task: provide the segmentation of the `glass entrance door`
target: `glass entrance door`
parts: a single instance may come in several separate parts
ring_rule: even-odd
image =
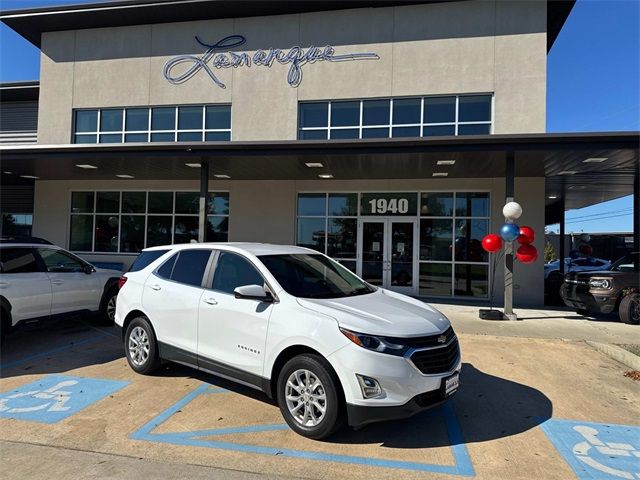
[[[359,223],[359,239],[358,272],[363,279],[371,284],[408,294],[413,294],[417,292],[415,251],[417,221],[413,219],[381,218],[370,219],[362,218]]]

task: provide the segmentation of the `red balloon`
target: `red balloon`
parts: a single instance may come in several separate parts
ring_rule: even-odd
[[[522,245],[527,245],[533,243],[535,239],[535,234],[534,230],[530,227],[526,226],[520,226],[519,236],[516,241]]]
[[[524,264],[528,264],[532,263],[536,261],[538,257],[538,253],[536,247],[530,244],[526,244],[520,246],[516,252],[516,257],[520,262]]]
[[[584,256],[588,256],[587,257],[592,255],[593,251],[592,247],[590,245],[584,244],[586,245],[582,245],[579,250]]]
[[[495,234],[488,234],[483,238],[482,242],[482,246],[485,251],[492,253],[499,251],[502,247],[503,243],[501,237]]]

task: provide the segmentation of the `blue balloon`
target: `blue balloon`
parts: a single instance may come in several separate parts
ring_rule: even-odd
[[[502,225],[500,231],[500,235],[504,241],[511,242],[515,240],[519,235],[519,231],[520,231],[519,227],[515,224],[511,223],[506,223]]]

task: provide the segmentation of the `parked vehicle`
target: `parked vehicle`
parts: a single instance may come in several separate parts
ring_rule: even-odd
[[[610,313],[617,310],[621,321],[625,323],[636,324],[640,323],[640,254],[636,252],[624,257],[615,262],[608,271],[582,272],[573,272],[566,275],[565,280],[561,288],[561,295],[566,305],[574,309],[580,314],[586,315],[596,313]]]
[[[122,328],[126,357],[132,369],[146,375],[157,369],[163,359],[195,367],[258,389],[275,398],[288,425],[299,434],[316,439],[328,437],[345,424],[360,426],[371,422],[407,417],[447,400],[458,389],[461,360],[458,341],[448,319],[434,308],[418,300],[368,284],[327,256],[306,248],[261,244],[209,244],[203,243],[147,248],[122,279],[114,323]]]
[[[612,261],[603,259],[591,257],[582,257],[573,259],[569,257],[565,257],[565,273],[573,272],[592,271],[596,271],[609,270]],[[550,274],[556,273],[560,274],[560,260],[555,260],[555,261],[544,264],[544,278],[547,279]]]
[[[112,270],[99,269],[62,248],[46,243],[17,243],[8,241],[0,243],[0,292],[1,334],[5,334],[9,329],[23,322],[41,321],[86,311],[99,312],[106,321],[113,322],[116,298],[118,291],[117,284],[120,272]]]

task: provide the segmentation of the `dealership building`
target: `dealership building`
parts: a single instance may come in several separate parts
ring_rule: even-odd
[[[324,252],[372,283],[426,299],[449,298],[487,302],[493,284],[497,301],[501,301],[505,272],[481,247],[481,239],[504,224],[502,206],[512,198],[524,207],[518,224],[531,226],[538,234],[534,244],[542,253],[545,225],[563,222],[565,211],[634,193],[634,243],[639,250],[639,133],[546,134],[547,55],[573,7],[572,1],[341,1],[269,2],[210,0],[160,1],[122,1],[0,12],[0,20],[40,49],[40,80],[0,85],[1,116],[2,208],[4,229],[16,224],[97,264],[117,264],[126,270],[142,247],[196,241],[243,241],[302,245]],[[543,261],[531,263],[514,265],[513,293],[516,306],[543,304]]]

